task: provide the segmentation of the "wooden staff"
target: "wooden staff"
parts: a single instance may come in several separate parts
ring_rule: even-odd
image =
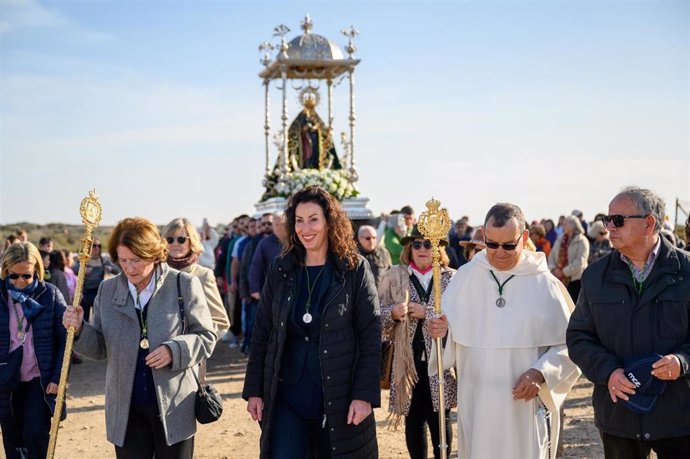
[[[426,204],[427,210],[420,215],[418,223],[418,228],[421,234],[432,243],[433,279],[435,305],[436,315],[441,316],[441,280],[440,257],[440,241],[447,238],[451,225],[451,221],[446,209],[440,209],[440,202],[432,198]],[[442,338],[435,338],[436,344],[439,384],[439,408],[440,454],[442,459],[446,459],[447,455],[445,407],[445,385],[442,355]]]
[[[78,257],[80,265],[74,297],[72,305],[79,305],[81,301],[87,265],[90,258],[93,240],[92,235],[95,228],[100,224],[102,216],[102,208],[95,190],[90,190],[89,195],[81,201],[80,210],[82,221],[85,226],[85,233],[81,240],[81,245]],[[55,409],[52,421],[47,459],[53,459],[55,451],[62,409],[64,404],[64,399],[68,375],[71,362],[71,357],[75,332],[75,328],[71,326],[68,330],[56,401]]]

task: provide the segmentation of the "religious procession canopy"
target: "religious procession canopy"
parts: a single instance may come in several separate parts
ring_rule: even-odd
[[[318,34],[313,33],[313,22],[307,14],[301,24],[302,34],[288,41],[286,36],[291,30],[282,24],[274,28],[274,37],[280,37],[279,45],[264,41],[259,47],[264,68],[259,75],[264,84],[265,108],[264,136],[265,140],[265,174],[263,182],[265,190],[260,202],[256,204],[257,213],[283,211],[288,197],[308,185],[320,185],[341,201],[350,218],[360,219],[369,218],[372,214],[366,207],[368,199],[361,196],[356,184],[358,177],[354,154],[355,148],[355,107],[354,78],[355,68],[360,61],[354,58],[355,48],[353,41],[359,32],[352,26],[340,32],[348,39],[346,58],[339,45]],[[333,90],[346,79],[349,84],[349,133],[342,131],[340,135],[342,154],[338,154],[334,140]],[[273,132],[270,122],[271,109],[270,98],[272,86],[281,93],[281,128]],[[289,124],[288,93],[295,90],[301,109]],[[318,109],[322,102],[325,84],[326,117],[319,116]],[[275,149],[275,162],[271,161],[272,144]]]

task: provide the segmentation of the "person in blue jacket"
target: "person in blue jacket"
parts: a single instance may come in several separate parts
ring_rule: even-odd
[[[54,285],[43,282],[44,270],[41,256],[37,248],[28,242],[11,245],[3,255],[0,274],[0,361],[5,362],[9,354],[21,347],[22,358],[16,370],[19,374],[18,382],[15,387],[0,387],[0,418],[5,456],[9,459],[30,458],[45,458],[47,453],[51,420],[53,414],[66,341],[66,331],[61,322],[66,306],[62,293]],[[62,419],[66,412],[63,404]]]

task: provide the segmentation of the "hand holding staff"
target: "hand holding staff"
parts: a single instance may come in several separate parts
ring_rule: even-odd
[[[61,414],[64,403],[64,399],[71,358],[76,326],[70,315],[81,308],[80,306],[86,272],[85,268],[90,258],[93,239],[92,234],[95,228],[100,224],[102,216],[102,208],[95,190],[90,190],[88,196],[81,201],[80,212],[85,229],[85,233],[81,241],[80,251],[78,257],[81,268],[78,274],[73,304],[78,306],[70,306],[65,314],[70,321],[67,336],[66,344],[57,392],[55,409],[52,421],[47,458],[51,459],[54,457]],[[63,321],[67,320],[63,315]]]

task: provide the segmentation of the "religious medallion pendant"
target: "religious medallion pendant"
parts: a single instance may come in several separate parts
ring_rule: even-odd
[[[306,312],[303,316],[302,318],[304,323],[308,324],[312,322],[312,316],[310,313]]]
[[[140,342],[140,348],[143,349],[148,349],[149,347],[149,342],[147,338],[142,338]]]
[[[503,297],[499,297],[496,301],[496,306],[499,308],[503,308],[506,304],[506,302],[504,298]]]

